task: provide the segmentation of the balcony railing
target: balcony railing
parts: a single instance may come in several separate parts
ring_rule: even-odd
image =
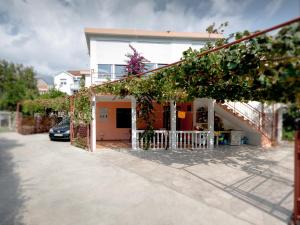
[[[147,143],[146,138],[148,138],[143,136],[144,130],[137,130],[137,146],[139,149],[143,149],[147,144],[149,149],[166,149],[170,148],[171,145],[172,147],[172,142],[175,142],[175,149],[191,149],[189,150],[198,149],[204,149],[208,148],[209,136],[209,131],[174,131],[175,135],[175,140],[171,140],[171,137],[173,133],[172,131],[164,130],[154,130],[154,134],[149,141],[149,143]]]
[[[80,88],[80,84],[79,83],[75,83],[70,85],[71,90],[79,90]]]

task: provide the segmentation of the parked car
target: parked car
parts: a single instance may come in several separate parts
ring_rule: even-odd
[[[66,117],[59,123],[53,127],[49,130],[49,137],[51,141],[54,140],[70,140],[70,118],[68,117]]]

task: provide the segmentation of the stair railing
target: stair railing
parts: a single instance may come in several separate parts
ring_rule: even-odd
[[[272,120],[268,119],[265,113],[260,111],[251,105],[247,103],[241,102],[231,102],[227,101],[226,103],[221,104],[229,108],[233,113],[234,114],[239,115],[246,119],[247,120],[260,131],[266,136],[271,139],[272,137],[272,132],[274,131],[268,131],[268,125],[271,125],[272,128]]]

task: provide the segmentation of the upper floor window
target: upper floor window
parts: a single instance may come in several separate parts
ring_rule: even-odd
[[[156,68],[156,64],[154,63],[145,63],[145,68],[144,66],[145,70],[146,71],[152,70]]]
[[[60,86],[66,85],[67,84],[67,80],[65,79],[60,79]]]
[[[150,71],[156,69],[156,64],[154,63],[145,63],[144,68],[144,72]],[[149,75],[153,73],[151,72],[147,73],[145,73],[145,75]]]
[[[109,79],[111,78],[112,70],[112,64],[98,64],[98,78],[103,79]]]
[[[122,78],[125,74],[126,76],[126,65],[119,65],[121,64],[117,65],[119,64],[115,65],[115,78]]]
[[[79,84],[80,83],[80,79],[74,79],[74,84]]]
[[[159,68],[167,65],[169,64],[157,64],[157,68]]]

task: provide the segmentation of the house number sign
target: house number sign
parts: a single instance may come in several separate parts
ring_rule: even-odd
[[[108,108],[100,108],[100,120],[102,121],[106,121],[108,118]]]

